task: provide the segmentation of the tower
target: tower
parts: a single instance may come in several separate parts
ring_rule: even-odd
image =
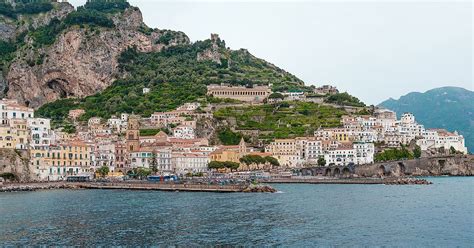
[[[243,137],[242,137],[240,142],[239,145],[239,152],[241,155],[245,155],[247,153],[247,149],[245,141]]]
[[[128,126],[126,134],[126,139],[127,149],[128,153],[135,152],[139,151],[140,146],[139,139],[139,117],[137,116],[130,116],[128,120]]]

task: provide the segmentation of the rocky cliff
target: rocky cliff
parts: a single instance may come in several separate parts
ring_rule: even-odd
[[[0,174],[7,173],[11,173],[15,175],[18,179],[18,180],[23,182],[35,180],[37,176],[32,172],[34,171],[29,162],[29,156],[27,152],[23,152],[10,149],[0,149]]]
[[[114,28],[97,27],[90,25],[72,25],[61,31],[55,38],[55,42],[50,45],[43,45],[38,47],[33,38],[34,31],[49,24],[52,20],[56,19],[62,22],[74,9],[69,3],[55,3],[55,8],[49,12],[40,14],[33,17],[20,17],[14,21],[4,17],[0,20],[0,31],[3,40],[12,40],[26,32],[21,45],[16,51],[12,60],[0,75],[0,85],[3,80],[4,95],[21,101],[32,107],[38,107],[45,103],[67,97],[83,97],[94,94],[108,87],[113,81],[121,76],[118,67],[117,57],[125,49],[134,45],[141,52],[159,51],[164,47],[190,43],[189,39],[184,33],[165,30],[150,29],[143,23],[142,14],[138,8],[130,7],[121,12],[108,15],[114,24]]]

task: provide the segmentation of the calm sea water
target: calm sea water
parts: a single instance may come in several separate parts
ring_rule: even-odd
[[[221,245],[270,246],[403,246],[472,247],[474,243],[474,178],[429,178],[435,184],[426,186],[342,185],[300,185],[280,184],[274,186],[283,193],[274,194],[153,192],[149,191],[71,190],[61,190],[21,193],[0,193],[0,246],[9,245],[159,245],[198,246]]]

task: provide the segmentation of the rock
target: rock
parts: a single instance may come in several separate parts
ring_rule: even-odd
[[[250,185],[241,192],[250,193],[248,192],[257,193],[273,193],[277,192],[275,189],[270,186],[266,185]]]
[[[36,108],[46,103],[65,97],[85,97],[96,93],[110,86],[114,80],[123,76],[118,67],[118,57],[127,47],[136,46],[138,50],[144,52],[159,51],[165,47],[191,42],[183,32],[153,30],[149,33],[141,31],[143,27],[149,28],[143,23],[142,14],[138,8],[130,7],[122,13],[117,13],[112,19],[116,26],[112,28],[99,28],[93,33],[86,27],[82,28],[78,26],[71,27],[57,36],[54,44],[37,48],[33,47],[18,51],[8,70],[3,76],[8,84],[3,87],[8,89],[5,96],[27,104],[31,107]],[[36,18],[34,24],[38,26],[46,25],[53,16],[61,20],[72,10],[65,6],[64,9],[51,11]],[[168,32],[173,32],[173,39],[165,44],[159,42],[160,37]],[[44,57],[42,62],[31,64],[31,60],[35,62],[40,55]],[[5,33],[9,30],[7,25],[1,24]],[[25,27],[19,25],[17,32]],[[26,41],[31,39],[27,36]]]

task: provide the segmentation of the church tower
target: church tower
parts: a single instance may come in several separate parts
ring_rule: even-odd
[[[126,134],[127,151],[130,153],[139,151],[140,146],[139,139],[139,127],[140,129],[139,121],[139,117],[137,116],[130,116],[128,120],[128,126]]]
[[[240,142],[239,145],[239,154],[243,156],[244,155],[247,153],[247,149],[246,144],[243,137],[242,137]]]

